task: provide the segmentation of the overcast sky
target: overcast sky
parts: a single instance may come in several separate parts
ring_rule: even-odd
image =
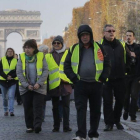
[[[62,33],[65,27],[71,22],[72,16],[72,9],[77,7],[84,6],[84,5],[88,0],[0,0],[0,10],[14,9],[18,9],[30,11],[40,11],[41,13],[41,18],[43,21],[42,25],[41,26],[41,36],[44,38],[48,37],[52,35],[62,35]],[[11,33],[7,38],[7,47],[11,47],[15,49],[16,53],[21,53],[22,51],[22,43],[21,41],[22,39],[20,35],[16,33]]]

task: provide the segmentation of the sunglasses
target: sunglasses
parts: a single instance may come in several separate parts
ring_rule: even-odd
[[[62,43],[58,42],[55,42],[57,41],[53,42],[53,44],[57,44],[58,45]]]
[[[110,33],[113,32],[114,34],[115,30],[107,30],[109,31],[105,31]]]

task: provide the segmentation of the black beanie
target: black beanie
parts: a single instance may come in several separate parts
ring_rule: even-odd
[[[63,41],[64,43],[62,36],[59,35],[57,36],[53,39],[52,45],[54,41],[59,41],[62,45],[63,47]]]

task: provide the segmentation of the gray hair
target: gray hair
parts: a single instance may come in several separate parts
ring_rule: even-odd
[[[37,49],[41,52],[43,52],[45,50],[49,51],[48,50],[48,46],[44,45],[42,45]]]
[[[106,24],[103,29],[103,31],[106,31],[106,28],[109,27],[113,27],[114,29],[114,26],[110,24]]]

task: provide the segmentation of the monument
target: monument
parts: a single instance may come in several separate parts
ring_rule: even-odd
[[[30,39],[34,39],[38,42],[36,43],[40,43],[40,26],[42,22],[41,18],[40,20],[40,15],[41,15],[39,11],[29,11],[14,9],[15,10],[10,10],[0,11],[0,58],[4,56],[5,54],[6,45],[7,37],[10,34],[14,32],[19,33],[22,37],[23,44],[26,40]]]

